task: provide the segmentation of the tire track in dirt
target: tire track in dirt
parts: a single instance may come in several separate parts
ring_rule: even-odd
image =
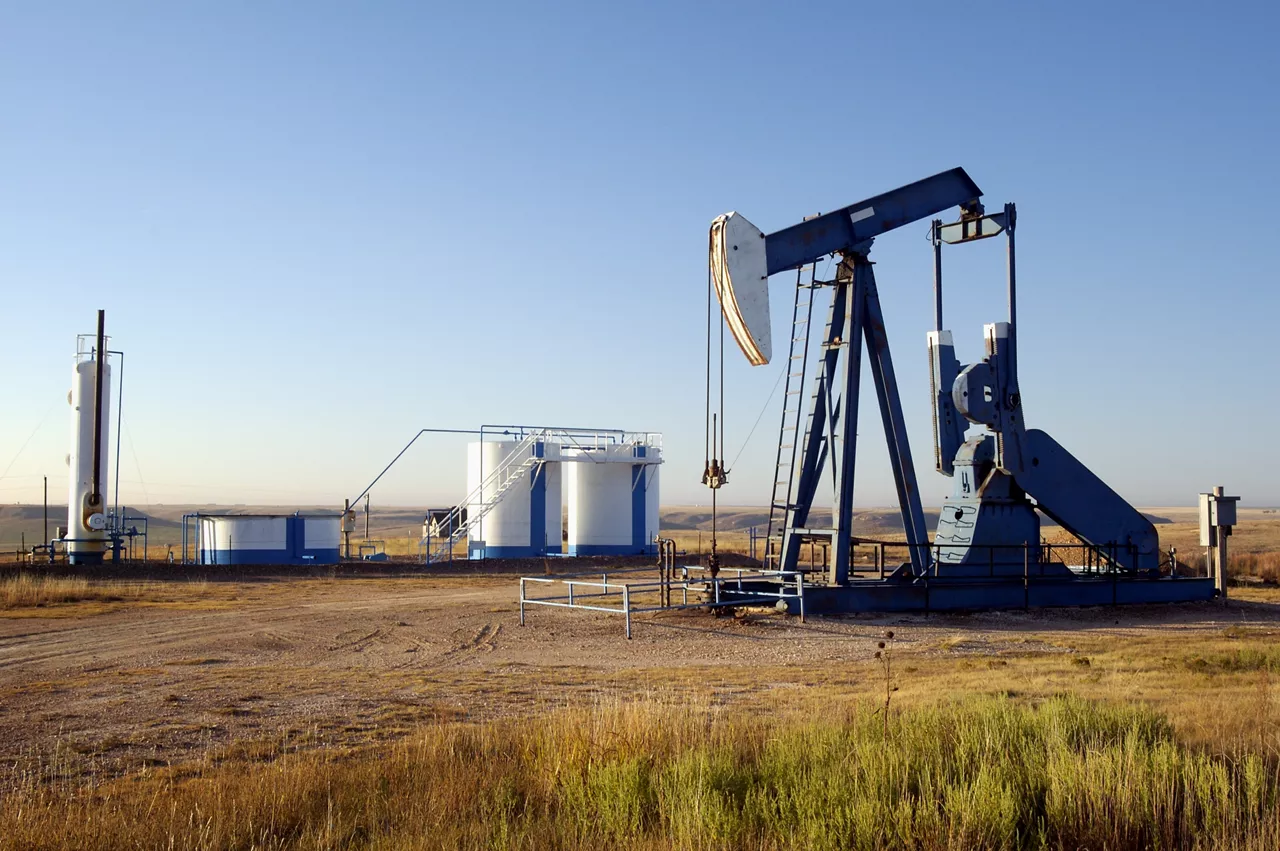
[[[512,594],[510,587],[498,586],[482,589],[424,592],[415,594],[385,593],[358,599],[309,601],[292,604],[248,604],[215,611],[124,608],[114,612],[90,616],[70,627],[51,617],[47,629],[34,628],[30,620],[24,620],[14,633],[0,634],[0,671],[44,666],[75,667],[111,660],[135,663],[140,651],[157,656],[180,651],[208,652],[210,636],[232,636],[225,649],[232,654],[244,641],[256,635],[276,639],[275,646],[243,647],[248,650],[286,652],[298,646],[329,651],[362,650],[386,635],[380,627],[345,646],[339,636],[321,634],[334,616],[349,616],[367,612],[379,619],[393,612],[428,611],[481,601],[508,603]],[[0,632],[16,621],[0,619]]]

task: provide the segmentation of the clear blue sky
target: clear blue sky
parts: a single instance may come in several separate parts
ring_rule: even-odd
[[[122,493],[125,502],[277,502],[332,504],[356,493],[416,429],[498,422],[568,423],[665,432],[664,502],[701,502],[706,225],[717,213],[736,209],[768,231],[959,164],[967,168],[992,204],[1019,203],[1021,378],[1028,424],[1048,431],[1137,504],[1184,504],[1219,482],[1254,505],[1280,503],[1275,202],[1280,191],[1277,20],[1274,3],[877,3],[873,4],[158,2],[4,4],[0,58],[0,231],[3,235],[5,411],[0,423],[1,501],[36,500],[44,473],[55,496],[65,494],[69,379],[74,340],[105,306],[114,345],[127,351]],[[923,222],[880,239],[873,253],[922,487],[932,503],[949,493],[950,482],[932,473],[924,333],[931,326],[930,258]],[[994,241],[948,254],[947,321],[966,360],[979,356],[983,322],[1004,319],[1002,247]],[[460,496],[465,466],[458,441],[424,442],[373,496],[378,503],[431,504]],[[735,455],[776,380],[778,365],[751,370],[730,351],[727,442]],[[776,397],[723,495],[728,503],[765,503],[776,434]],[[891,504],[893,492],[873,401],[864,398],[858,496],[865,505]],[[789,304],[788,278],[774,286],[778,322]]]

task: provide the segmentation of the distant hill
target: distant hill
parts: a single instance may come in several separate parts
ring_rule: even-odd
[[[147,517],[150,544],[162,546],[179,542],[182,515],[191,513],[230,514],[261,513],[335,513],[333,506],[290,506],[242,504],[203,504],[199,505],[151,505],[144,510],[122,506],[130,517]],[[0,550],[15,550],[23,539],[29,545],[41,540],[43,533],[43,506],[25,505],[0,505]],[[421,533],[425,507],[375,507],[369,519],[369,532],[372,539],[416,539]],[[902,530],[900,516],[896,508],[869,508],[855,512],[855,532],[868,537],[901,535]],[[668,506],[661,509],[661,527],[671,531],[710,531],[711,513],[708,506]],[[718,529],[727,532],[743,532],[753,526],[762,532],[768,523],[768,509],[757,506],[733,506],[719,509]],[[1145,514],[1155,525],[1195,522],[1196,508],[1161,508],[1159,514]],[[66,525],[66,505],[49,505],[49,533],[53,534],[58,526]],[[815,509],[811,518],[812,526],[830,525],[830,509]],[[927,528],[936,529],[939,508],[925,509]],[[356,507],[356,535],[363,537],[365,526],[363,511]],[[1043,528],[1052,528],[1054,523],[1042,517]]]
[[[711,527],[711,512],[708,507],[675,507],[663,508],[661,512],[661,524],[663,529],[675,531],[709,531]],[[769,523],[768,509],[755,507],[729,507],[718,510],[717,527],[722,531],[744,531],[752,526],[763,527]],[[854,515],[854,528],[864,533],[885,533],[899,531],[903,528],[898,510],[885,508],[856,511]],[[831,523],[831,510],[823,508],[814,510],[811,514],[811,525],[820,527]],[[926,521],[930,526],[935,525],[939,509],[925,509]]]
[[[675,531],[709,531],[711,527],[711,510],[707,507],[666,507],[661,510],[661,524],[663,528]],[[768,509],[756,507],[729,507],[719,509],[717,527],[723,531],[744,531],[753,526],[762,527],[768,524],[769,514]],[[902,531],[903,526],[899,510],[895,508],[877,508],[854,512],[855,528],[861,531],[888,532]],[[811,526],[829,525],[831,521],[830,509],[815,509],[811,515]],[[935,528],[940,512],[940,508],[925,508],[924,512],[927,526],[931,529]],[[1155,525],[1165,525],[1176,522],[1166,517],[1147,513],[1143,515]],[[1041,515],[1042,527],[1053,527],[1058,524]]]

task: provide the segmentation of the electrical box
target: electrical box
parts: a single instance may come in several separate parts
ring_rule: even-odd
[[[1236,505],[1240,498],[1235,496],[1220,496],[1213,493],[1201,493],[1199,517],[1200,523],[1200,546],[1217,546],[1216,532],[1221,527],[1225,535],[1229,535],[1232,527],[1236,525],[1237,519]]]
[[[1202,548],[1215,545],[1213,526],[1211,520],[1211,503],[1213,495],[1209,493],[1199,493],[1199,543]]]
[[[1237,519],[1236,504],[1240,497],[1216,497],[1212,503],[1211,521],[1215,526],[1228,527],[1236,525]]]
[[[341,531],[345,533],[350,533],[355,531],[356,519],[356,515],[354,510],[346,510],[342,516],[342,520]]]

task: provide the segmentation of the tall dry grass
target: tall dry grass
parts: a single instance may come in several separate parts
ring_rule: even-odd
[[[1233,576],[1250,576],[1273,582],[1280,582],[1280,552],[1245,553],[1233,554],[1228,547],[1228,575]]]
[[[164,592],[164,587],[156,584],[93,579],[82,576],[55,576],[36,573],[21,573],[0,579],[0,610],[44,606],[91,601],[109,602],[114,601],[148,599]]]
[[[1211,755],[1180,745],[1165,718],[1144,708],[1103,705],[1063,696],[1034,707],[996,698],[896,712],[886,729],[871,706],[845,709],[841,718],[786,720],[654,702],[479,724],[443,723],[385,750],[359,753],[294,753],[267,763],[209,764],[194,772],[163,769],[91,786],[47,782],[35,771],[0,803],[0,848],[111,849],[126,847],[207,849],[646,848],[726,849],[947,848],[1236,848],[1274,851],[1280,844],[1280,771],[1277,753],[1259,750],[1232,758]]]

